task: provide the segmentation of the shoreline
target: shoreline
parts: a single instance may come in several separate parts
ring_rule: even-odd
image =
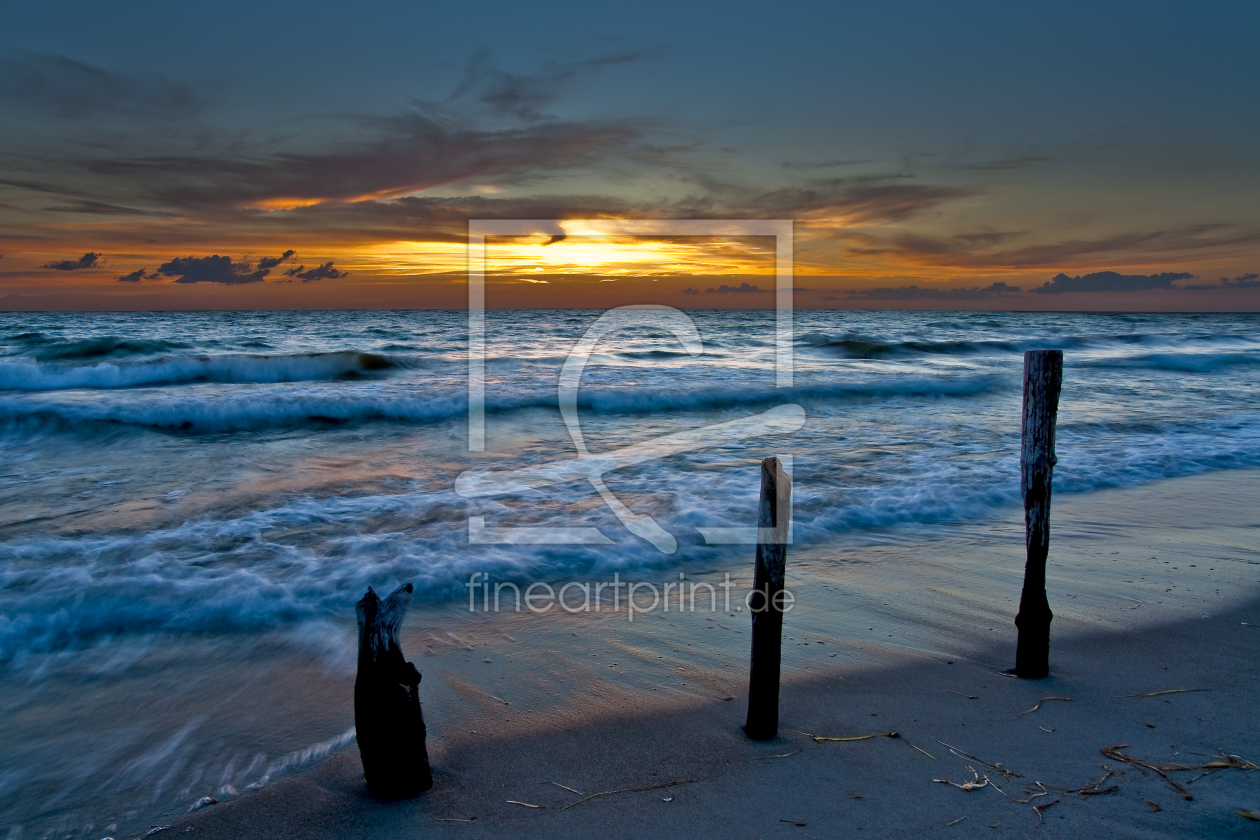
[[[1101,755],[1101,748],[1128,742],[1127,753],[1151,763],[1208,761],[1216,748],[1260,762],[1260,739],[1251,728],[1247,704],[1258,694],[1259,598],[1260,533],[1247,501],[1260,489],[1260,470],[1222,472],[1055,499],[1048,586],[1053,610],[1051,677],[1026,682],[997,674],[1014,663],[1014,612],[1022,570],[1022,523],[1016,510],[986,521],[890,536],[887,544],[817,546],[789,554],[789,581],[801,594],[785,625],[780,739],[760,745],[740,732],[747,675],[747,615],[657,614],[644,621],[576,616],[478,615],[417,607],[404,632],[404,650],[420,670],[436,787],[413,801],[385,804],[368,799],[354,746],[255,793],[171,821],[173,833],[189,828],[207,837],[391,837],[416,828],[451,836],[624,836],[686,828],[695,836],[771,836],[782,830],[822,837],[860,828],[880,836],[1000,824],[994,834],[1058,836],[1252,836],[1255,826],[1237,811],[1260,815],[1260,793],[1250,772],[1223,769],[1189,785],[1195,799],[1186,801],[1155,774]],[[583,794],[696,778],[674,788],[606,795],[562,811]],[[1067,794],[1104,775],[1100,765],[1125,773],[1104,795]],[[800,733],[851,737],[895,730],[904,737],[820,744]],[[937,742],[1025,775],[1016,779],[952,754]],[[1016,804],[1030,780],[1043,782],[1055,794]],[[990,783],[969,792],[934,781],[974,781],[969,765]],[[1049,695],[1073,697],[1020,714]],[[1119,697],[1172,689],[1197,690],[1151,697]],[[1031,805],[1059,800],[1039,814]]]

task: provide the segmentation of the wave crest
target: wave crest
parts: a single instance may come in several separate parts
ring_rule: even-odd
[[[92,365],[41,364],[42,357],[14,359],[0,364],[0,390],[46,391],[69,389],[110,389],[205,382],[251,384],[352,379],[379,374],[390,369],[407,366],[402,358],[379,354],[353,351],[270,356],[266,355],[236,354],[212,356],[180,356],[143,361],[121,362],[102,362]],[[49,357],[63,359],[69,356]]]

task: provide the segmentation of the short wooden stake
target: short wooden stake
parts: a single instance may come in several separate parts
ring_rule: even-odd
[[[769,740],[777,735],[786,550],[791,504],[791,484],[778,458],[770,457],[762,462],[757,542],[753,592],[749,599],[752,621],[752,643],[748,709],[745,732],[753,740]]]
[[[1045,591],[1046,564],[1048,553],[1052,475],[1055,462],[1055,435],[1056,417],[1062,381],[1062,352],[1058,350],[1027,351],[1024,355],[1024,372],[1021,461],[1021,488],[1025,510],[1027,560],[1019,610],[1015,622],[1019,630],[1014,674],[1026,678],[1041,678],[1049,673],[1048,659],[1050,625],[1053,617]]]
[[[387,800],[408,797],[431,788],[433,784],[425,741],[427,734],[418,695],[421,676],[412,663],[405,661],[397,637],[413,591],[412,584],[404,584],[382,601],[370,586],[356,607],[359,629],[358,669],[354,692],[357,739],[368,786],[373,795]]]

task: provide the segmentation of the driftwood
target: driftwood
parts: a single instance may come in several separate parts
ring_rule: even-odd
[[[356,604],[359,632],[358,670],[355,685],[355,727],[366,780],[373,795],[386,799],[409,797],[431,788],[433,784],[425,742],[427,734],[417,691],[422,677],[412,663],[405,660],[397,637],[413,591],[412,584],[404,584],[382,601],[370,586],[364,597]]]
[[[1019,609],[1015,622],[1019,630],[1014,674],[1027,679],[1047,676],[1050,626],[1053,617],[1045,591],[1045,576],[1048,553],[1052,474],[1055,463],[1055,424],[1062,379],[1062,352],[1057,350],[1027,351],[1024,356],[1024,376],[1021,459],[1021,487],[1025,508],[1027,559]]]
[[[770,457],[762,462],[757,542],[753,592],[749,599],[752,622],[752,644],[748,712],[744,729],[750,739],[769,740],[777,734],[783,616],[787,534],[790,514],[791,484],[778,458]]]

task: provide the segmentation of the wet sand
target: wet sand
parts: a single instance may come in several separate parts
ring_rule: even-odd
[[[1022,523],[1017,509],[990,522],[902,532],[789,553],[789,585],[798,599],[785,624],[780,738],[754,744],[742,735],[748,640],[748,613],[654,613],[627,623],[625,614],[468,614],[467,604],[415,609],[404,633],[404,648],[420,669],[436,787],[413,801],[380,804],[368,796],[354,745],[261,790],[170,820],[169,836],[186,832],[198,837],[633,837],[681,834],[694,837],[899,836],[925,833],[1004,836],[1207,837],[1255,836],[1260,815],[1260,773],[1231,769],[1169,772],[1184,794],[1156,773],[1099,751],[1123,743],[1120,753],[1153,764],[1202,765],[1227,753],[1260,762],[1254,703],[1260,691],[1260,521],[1252,501],[1260,496],[1260,470],[1170,480],[1153,486],[1057,498],[1047,591],[1054,611],[1050,678],[1025,682],[999,673],[1013,664],[1016,608],[1022,571]],[[349,674],[321,681],[301,702],[333,708],[352,722]],[[682,784],[581,799],[588,794],[669,784]],[[988,782],[967,791],[936,780]],[[818,742],[811,736],[865,736],[864,740]],[[1080,792],[1111,770],[1095,794]]]

